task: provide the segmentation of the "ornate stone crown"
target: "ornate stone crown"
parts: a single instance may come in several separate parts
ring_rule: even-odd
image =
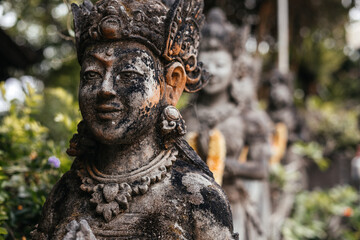
[[[198,50],[200,38],[200,29],[204,19],[202,12],[203,8],[203,0],[100,0],[94,5],[87,0],[81,5],[71,4],[74,16],[75,34],[79,61],[81,64],[86,47],[93,43],[101,41],[106,42],[125,40],[134,40],[145,45],[157,55],[162,57],[167,62],[178,61],[182,63],[186,70],[188,79],[186,91],[191,92],[197,91],[202,84],[200,80],[202,71],[201,66],[197,61]]]

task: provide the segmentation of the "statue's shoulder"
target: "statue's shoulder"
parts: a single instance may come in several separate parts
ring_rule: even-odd
[[[234,141],[239,140],[243,138],[246,127],[246,125],[242,115],[238,112],[235,112],[234,114],[230,116],[219,124],[218,127],[223,134],[224,134],[227,139],[231,139],[231,141],[236,140]]]
[[[174,165],[171,176],[171,182],[174,189],[185,198],[185,201],[189,203],[197,231],[201,234],[208,234],[215,229],[220,233],[224,234],[215,239],[233,239],[231,234],[233,229],[231,212],[227,197],[222,189],[215,181],[211,173],[208,169],[206,165],[198,156],[194,151],[186,145],[183,145],[177,160]],[[217,226],[210,229],[210,226]]]
[[[78,192],[79,187],[81,184],[81,180],[78,175],[78,169],[73,168],[65,173],[61,178],[54,186],[47,199],[43,207],[41,220],[38,225],[36,229],[32,234],[32,239],[48,239],[44,237],[49,233],[53,233],[59,222],[68,211],[72,208],[69,204],[74,197],[74,193]]]
[[[73,164],[72,168],[63,175],[53,188],[44,206],[44,207],[48,205],[49,204],[59,206],[57,205],[61,205],[61,203],[65,203],[69,196],[71,196],[73,193],[78,191],[79,187],[81,184],[81,178],[79,177],[79,173],[82,169],[82,165],[80,163],[80,159],[76,159]]]
[[[248,135],[253,135],[263,136],[263,138],[267,139],[272,132],[274,126],[272,121],[267,113],[263,110],[259,108],[255,108],[257,109],[251,109],[244,112],[244,120],[245,120],[248,132]]]
[[[185,195],[186,199],[194,208],[205,211],[209,211],[218,219],[225,220],[224,225],[231,225],[231,215],[227,197],[222,189],[215,181],[213,177],[200,170],[190,162],[186,159],[179,159],[174,165],[172,173],[171,181],[174,188]]]

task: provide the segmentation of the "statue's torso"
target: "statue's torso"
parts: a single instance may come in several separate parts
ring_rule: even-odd
[[[192,107],[187,108],[183,113],[183,116],[188,126],[188,132],[196,132],[200,133],[200,139],[201,137],[201,130],[208,131],[214,129],[218,129],[224,136],[226,143],[226,153],[227,157],[238,158],[245,144],[246,132],[244,121],[241,115],[241,112],[237,109],[235,105],[230,103],[217,107],[219,108],[204,107],[200,105],[196,106],[196,108]]]
[[[129,208],[124,212],[119,214],[110,221],[105,221],[104,217],[95,212],[96,205],[90,202],[91,195],[79,189],[82,183],[76,170],[69,171],[56,186],[45,207],[43,222],[40,223],[38,231],[48,234],[49,239],[63,239],[67,232],[67,225],[74,220],[79,221],[85,219],[88,223],[96,239],[162,239],[166,240],[177,239],[232,239],[231,232],[231,216],[225,195],[211,177],[198,171],[186,161],[177,160],[171,169],[161,181],[153,184],[145,194],[133,197],[129,204]],[[206,234],[214,234],[214,230],[219,233],[213,238],[209,238]],[[45,239],[40,237],[34,239]]]

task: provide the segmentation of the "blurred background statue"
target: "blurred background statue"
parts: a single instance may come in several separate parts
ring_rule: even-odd
[[[184,110],[183,114],[189,128],[188,140],[210,167],[218,176],[223,175],[223,187],[229,198],[233,213],[234,227],[240,234],[240,239],[266,239],[266,231],[268,227],[270,212],[270,199],[268,181],[268,165],[271,155],[271,146],[270,141],[272,130],[272,122],[265,112],[259,108],[256,95],[256,88],[260,66],[256,59],[247,54],[244,48],[249,29],[245,27],[241,29],[237,29],[227,21],[224,13],[219,9],[214,9],[209,12],[206,26],[202,29],[203,37],[201,47],[200,58],[206,68],[213,76],[208,84],[196,97],[189,107]],[[215,161],[213,152],[220,150],[220,154],[216,155]],[[217,160],[217,167],[212,167]]]
[[[294,205],[296,193],[305,188],[306,184],[306,174],[304,171],[304,160],[294,149],[294,144],[305,136],[304,122],[301,122],[296,111],[293,94],[293,78],[290,73],[286,75],[275,69],[266,80],[269,87],[268,106],[267,111],[275,125],[275,130],[273,138],[273,147],[274,153],[270,161],[273,168],[280,166],[284,167],[285,171],[293,176],[287,183],[285,187],[281,190],[273,186],[271,190],[272,208],[270,234],[272,240],[281,239],[281,229],[286,218],[290,215]]]
[[[78,132],[70,142],[69,155],[77,157],[71,168],[54,187],[43,208],[43,214],[37,229],[33,233],[33,239],[161,239],[165,240],[178,239],[238,239],[233,230],[230,207],[223,191],[213,178],[211,173],[204,163],[181,137],[185,134],[185,125],[179,112],[175,107],[183,91],[195,92],[201,89],[206,78],[202,77],[201,65],[197,61],[200,31],[203,20],[203,0],[153,1],[139,1],[114,0],[112,1],[98,1],[94,7],[88,0],[79,6],[73,4],[78,57],[81,67],[81,79],[79,93],[79,102],[83,120],[78,127]]]

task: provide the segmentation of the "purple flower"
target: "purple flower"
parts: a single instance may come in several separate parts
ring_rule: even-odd
[[[59,168],[60,166],[60,161],[57,157],[53,156],[51,156],[50,158],[49,156],[48,163],[48,164],[54,167],[55,168]]]

